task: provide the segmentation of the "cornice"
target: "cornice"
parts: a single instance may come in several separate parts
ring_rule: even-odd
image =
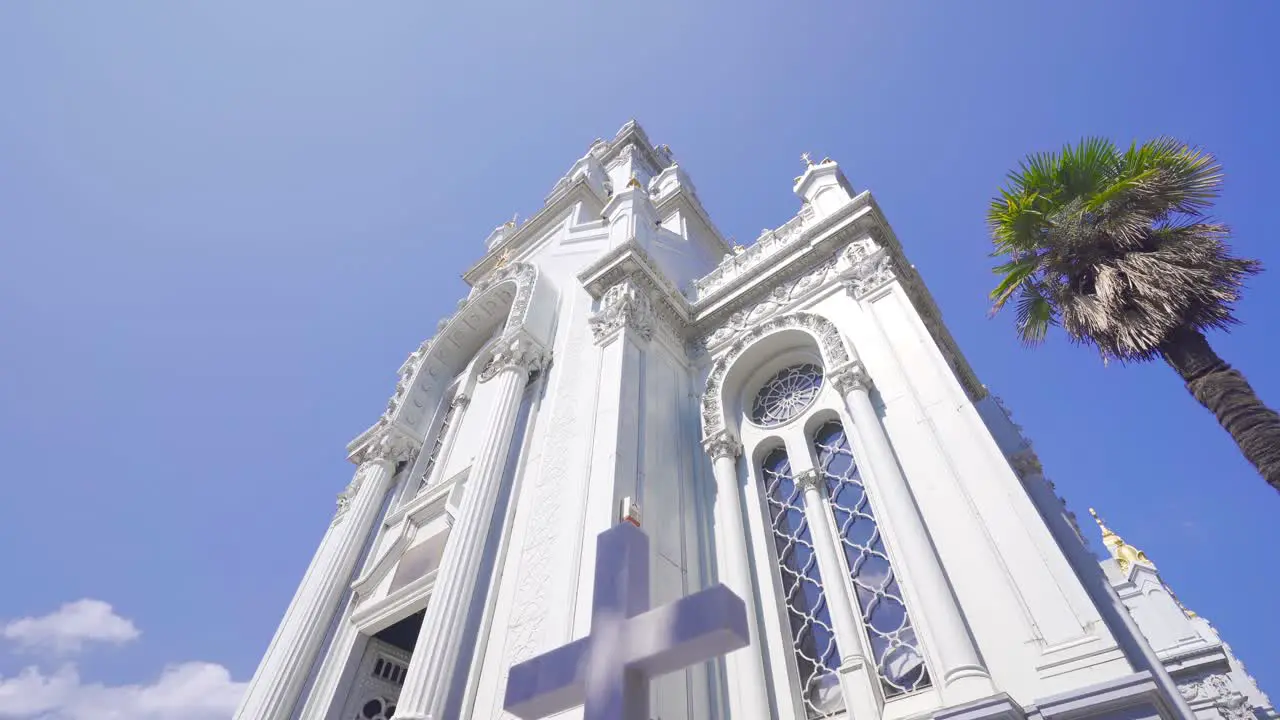
[[[731,247],[721,232],[709,216],[694,192],[681,185],[671,192],[658,198],[655,208],[660,218],[668,215],[675,209],[685,209],[691,211],[708,229],[712,237],[723,252],[728,253],[733,252]]]
[[[633,239],[622,244],[585,269],[578,275],[578,279],[594,300],[600,300],[609,288],[630,278],[648,292],[655,312],[681,337],[685,337],[690,323],[688,303],[660,269],[646,250]]]
[[[509,257],[514,255],[532,240],[541,236],[559,217],[561,212],[571,210],[577,203],[592,200],[603,203],[604,199],[598,198],[591,189],[585,177],[579,177],[571,183],[562,195],[546,205],[533,216],[520,225],[513,233],[489,251],[475,264],[463,273],[462,278],[469,286],[473,286],[498,264],[503,255]]]

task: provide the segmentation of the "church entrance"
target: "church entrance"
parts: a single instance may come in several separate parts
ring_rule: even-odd
[[[355,676],[352,681],[342,715],[342,720],[390,720],[394,717],[397,701],[406,676],[409,663],[425,614],[423,609],[378,632],[369,639]]]

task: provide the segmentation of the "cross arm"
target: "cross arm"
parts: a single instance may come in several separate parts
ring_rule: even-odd
[[[582,704],[584,700],[584,680],[585,666],[589,653],[589,638],[583,638],[512,667],[509,672],[504,702],[505,711],[523,719],[543,718]]]
[[[654,609],[630,619],[629,635],[633,642],[631,656],[634,660],[629,665],[652,677],[682,669],[747,646],[750,638],[744,601],[722,583],[682,598],[668,605]]]

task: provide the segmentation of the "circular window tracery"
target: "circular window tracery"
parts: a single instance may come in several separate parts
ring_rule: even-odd
[[[774,427],[785,423],[805,411],[818,395],[823,381],[823,370],[818,364],[805,363],[788,367],[780,371],[764,384],[758,392],[753,403],[749,417],[755,423],[763,427]]]

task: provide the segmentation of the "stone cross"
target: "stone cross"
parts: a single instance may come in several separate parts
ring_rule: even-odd
[[[510,668],[504,704],[505,710],[524,720],[541,719],[579,705],[584,705],[584,720],[649,720],[649,679],[700,663],[750,644],[745,602],[721,583],[670,604],[649,610],[649,538],[638,528],[624,522],[598,535],[590,635]]]

